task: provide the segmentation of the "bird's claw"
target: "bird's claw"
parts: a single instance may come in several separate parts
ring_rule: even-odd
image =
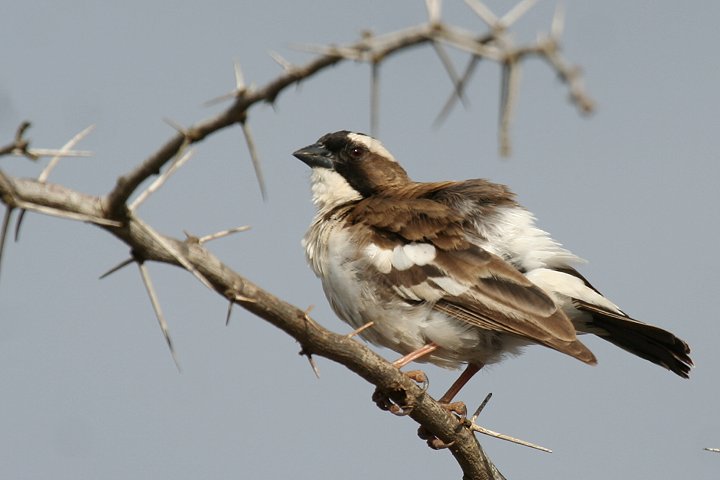
[[[372,399],[381,410],[388,411],[397,416],[405,416],[410,414],[415,406],[411,403],[401,405],[393,401],[388,393],[380,388],[377,388],[373,394]],[[429,385],[429,381],[425,373],[419,369],[401,373],[419,385],[423,393],[425,393]]]
[[[372,399],[381,410],[388,411],[397,416],[406,416],[412,412],[413,406],[411,405],[400,405],[394,402],[387,393],[379,388],[376,389],[372,396]]]
[[[429,447],[435,450],[439,450],[448,448],[455,444],[455,440],[448,442],[443,441],[429,431],[424,426],[420,426],[417,433],[420,438],[426,441]],[[458,420],[459,426],[464,426],[467,422],[467,408],[464,402],[459,402],[441,403],[441,406],[453,415]]]
[[[418,384],[424,393],[426,392],[429,386],[429,381],[427,375],[421,370],[410,370],[412,371],[403,372],[403,374],[411,380]]]
[[[448,412],[453,413],[459,417],[460,417],[461,423],[467,416],[467,407],[464,402],[458,401],[457,402],[441,403],[441,404]]]

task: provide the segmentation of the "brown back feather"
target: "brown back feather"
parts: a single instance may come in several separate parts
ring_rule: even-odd
[[[386,249],[400,243],[424,242],[433,244],[437,250],[432,265],[416,266],[404,271],[392,270],[386,278],[393,285],[400,285],[409,289],[424,282],[442,292],[442,286],[432,280],[445,275],[469,288],[465,294],[458,296],[448,294],[434,305],[435,309],[458,320],[481,328],[520,336],[567,354],[587,363],[596,363],[595,357],[576,337],[575,328],[567,317],[541,289],[533,284],[513,266],[469,241],[466,232],[474,230],[475,217],[489,212],[497,206],[515,204],[512,195],[506,187],[479,180],[467,182],[407,183],[358,201],[348,212],[347,220],[353,224],[362,224],[374,230],[373,242],[387,242]]]

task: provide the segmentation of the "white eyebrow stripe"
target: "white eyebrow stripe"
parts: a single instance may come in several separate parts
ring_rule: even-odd
[[[392,154],[384,147],[380,141],[376,139],[366,135],[355,133],[348,133],[348,138],[354,142],[364,145],[370,152],[374,153],[390,160],[396,163],[396,161]]]

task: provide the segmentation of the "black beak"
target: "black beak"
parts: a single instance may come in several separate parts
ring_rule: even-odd
[[[316,143],[300,149],[294,152],[292,155],[302,161],[310,167],[319,167],[331,169],[333,168],[333,154],[326,148],[323,145]]]

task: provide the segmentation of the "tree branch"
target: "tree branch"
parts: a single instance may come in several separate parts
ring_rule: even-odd
[[[452,444],[449,448],[467,479],[504,479],[484,453],[473,434],[459,423],[457,419],[389,362],[356,340],[327,330],[309,317],[303,310],[284,301],[253,283],[228,267],[198,242],[180,240],[159,234],[132,215],[122,226],[98,225],[125,243],[138,259],[182,266],[173,253],[168,251],[156,237],[160,237],[175,248],[212,286],[215,291],[226,298],[229,291],[235,293],[235,303],[284,331],[297,340],[305,354],[322,356],[345,366],[390,396],[397,404],[411,405],[409,416],[445,443]],[[1,173],[0,196],[9,196],[39,207],[57,208],[61,205],[68,213],[96,217],[103,215],[101,198],[83,194],[62,186],[24,179],[10,179]]]
[[[156,261],[178,266],[192,273],[197,279],[233,304],[237,304],[286,332],[300,343],[302,353],[312,360],[312,355],[322,356],[345,366],[378,388],[419,424],[447,445],[463,471],[465,479],[504,479],[485,455],[472,431],[392,365],[350,336],[333,333],[313,321],[306,312],[265,291],[224,264],[203,246],[204,242],[240,229],[200,238],[190,236],[184,241],[161,235],[137,216],[136,209],[146,195],[158,189],[171,171],[133,202],[128,201],[148,178],[159,173],[186,148],[225,128],[238,124],[242,126],[260,183],[257,150],[247,125],[249,110],[259,103],[273,103],[284,90],[332,66],[348,60],[370,64],[372,71],[371,125],[377,124],[379,114],[378,85],[381,64],[397,53],[429,43],[434,47],[453,83],[453,96],[440,115],[445,116],[454,103],[453,98],[462,99],[465,83],[481,58],[506,66],[500,125],[502,149],[509,150],[510,117],[518,88],[520,63],[528,56],[543,57],[568,87],[571,101],[584,113],[594,108],[582,85],[579,70],[571,65],[560,55],[558,38],[562,23],[560,14],[556,15],[550,36],[530,45],[515,47],[507,34],[507,28],[531,7],[533,1],[525,0],[503,17],[498,17],[477,1],[469,2],[478,15],[489,25],[489,31],[480,35],[440,22],[440,1],[428,0],[429,23],[378,36],[365,32],[358,41],[344,46],[305,47],[320,55],[305,64],[297,66],[274,54],[283,72],[260,88],[246,86],[236,65],[236,88],[229,96],[232,103],[218,114],[174,134],[153,153],[120,178],[106,196],[90,196],[60,185],[47,183],[44,174],[37,180],[18,179],[5,175],[0,169],[0,199],[8,208],[2,227],[2,240],[6,237],[12,210],[17,208],[91,223],[107,231],[129,246],[132,258],[110,271],[134,262]],[[23,155],[35,161],[40,155],[83,155],[88,152],[57,150],[32,150],[24,135],[30,123],[23,123],[18,129],[12,142],[0,147],[0,155]],[[462,77],[458,76],[444,47],[451,47],[469,54],[469,63]],[[145,270],[141,269],[151,295],[152,289]],[[169,346],[169,337],[163,324]]]
[[[429,23],[378,36],[365,32],[361,39],[354,43],[340,47],[336,46],[304,47],[322,55],[301,66],[283,65],[283,73],[263,86],[255,89],[245,87],[237,88],[231,96],[235,98],[232,104],[219,114],[176,134],[132,171],[118,179],[116,186],[107,196],[105,208],[112,218],[122,218],[124,214],[124,205],[139,185],[152,175],[157,175],[165,164],[172,159],[183,146],[195,143],[224,128],[246,121],[249,110],[258,103],[274,103],[281,92],[327,68],[347,60],[366,62],[376,69],[393,54],[427,43],[434,45],[442,43],[472,54],[472,58],[484,57],[502,64],[510,57],[520,61],[524,56],[533,55],[545,58],[556,71],[560,79],[569,85],[571,101],[577,105],[584,114],[592,111],[594,104],[585,92],[580,79],[580,71],[569,66],[559,52],[558,41],[554,36],[524,47],[514,47],[505,34],[506,26],[501,18],[498,23],[489,33],[480,35],[434,20]],[[372,109],[372,115],[376,115],[377,109]]]

